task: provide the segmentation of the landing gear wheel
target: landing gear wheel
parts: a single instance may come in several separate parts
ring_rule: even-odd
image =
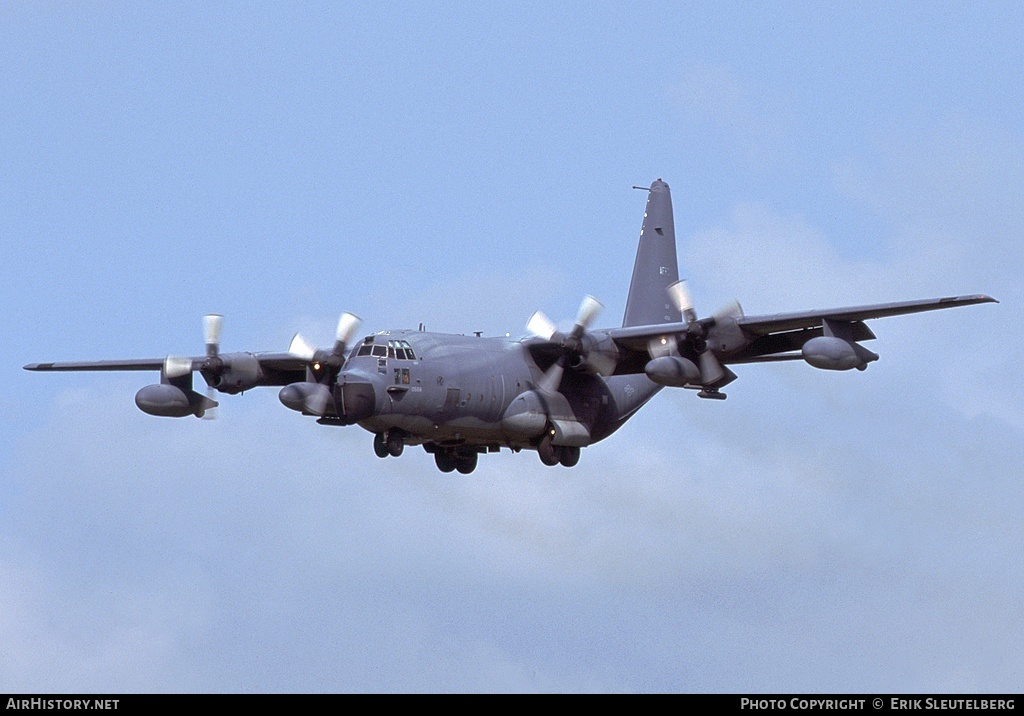
[[[380,458],[385,458],[390,454],[385,433],[377,433],[374,437],[373,446],[375,455]]]
[[[538,445],[538,454],[542,463],[548,466],[553,466],[558,464],[561,456],[561,450],[559,447],[552,445],[552,436],[549,430],[544,436]]]
[[[395,430],[393,430],[388,433],[387,442],[387,450],[390,455],[394,457],[397,457],[401,455],[404,449],[404,442],[402,438],[402,434]]]
[[[568,468],[574,467],[579,462],[581,451],[579,447],[567,446],[563,446],[561,449],[560,463],[564,466]]]
[[[456,469],[456,463],[454,455],[449,452],[440,450],[434,453],[435,461],[437,467],[441,472],[450,473]]]
[[[456,457],[455,465],[459,473],[468,475],[476,469],[478,462],[478,453],[472,453],[469,455]]]

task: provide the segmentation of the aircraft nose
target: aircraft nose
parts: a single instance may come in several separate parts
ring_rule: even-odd
[[[354,423],[367,419],[376,413],[378,390],[376,377],[353,371],[343,371],[338,378],[340,389],[341,405],[338,405],[338,410],[348,423]]]
[[[373,384],[368,382],[346,382],[341,389],[343,403],[342,412],[346,420],[354,423],[369,418],[374,414],[376,407],[376,394]]]

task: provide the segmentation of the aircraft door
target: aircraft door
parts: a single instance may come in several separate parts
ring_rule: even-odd
[[[445,401],[441,409],[442,416],[446,418],[454,417],[457,413],[461,396],[461,390],[458,388],[447,388]]]

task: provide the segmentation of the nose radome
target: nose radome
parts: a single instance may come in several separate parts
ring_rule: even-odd
[[[371,417],[376,412],[377,394],[375,384],[364,375],[344,373],[338,377],[341,388],[342,405],[338,406],[339,411],[347,422],[356,423]]]

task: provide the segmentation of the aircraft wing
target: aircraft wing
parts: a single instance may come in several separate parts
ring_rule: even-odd
[[[36,363],[25,365],[23,369],[31,371],[132,371],[159,370],[163,367],[164,359],[138,359],[93,361],[59,362]]]
[[[822,335],[822,325],[825,320],[835,320],[852,324],[852,339],[858,341],[874,339],[874,335],[864,322],[866,320],[998,301],[993,298],[981,294],[909,301],[754,316],[740,316],[730,318],[747,339],[743,347],[721,356],[722,363],[745,363],[800,359],[799,355],[788,354],[800,349],[807,340]],[[607,333],[622,353],[616,373],[641,373],[648,357],[648,347],[652,340],[687,332],[688,324],[683,322],[611,329]],[[704,318],[699,321],[709,328],[715,325],[716,318]]]
[[[821,325],[823,319],[831,319],[847,322],[855,322],[878,318],[922,312],[996,301],[994,298],[984,295],[961,296],[860,306],[757,316],[740,317],[737,322],[744,331],[757,335],[762,335],[817,326]]]
[[[162,370],[165,362],[164,358],[144,359],[54,362],[33,363],[24,366],[24,370],[47,372],[93,371],[133,371]],[[305,380],[306,361],[287,353],[257,353],[252,355],[258,362],[267,379],[264,385],[286,385],[291,382]],[[198,370],[208,358],[206,356],[190,357],[194,370]],[[227,358],[232,354],[224,354]]]

